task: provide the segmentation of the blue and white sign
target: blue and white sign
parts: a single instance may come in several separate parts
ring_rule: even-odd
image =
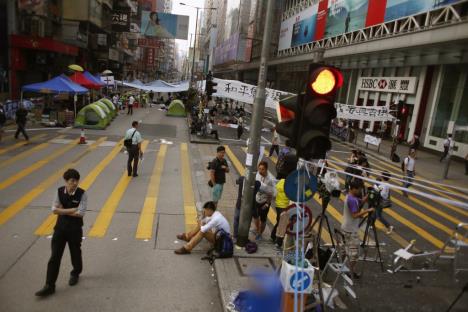
[[[302,203],[307,201],[311,199],[317,190],[317,178],[313,175],[309,174],[306,170],[302,169],[291,172],[286,179],[284,189],[287,196],[290,200],[295,202]]]
[[[307,272],[303,271],[297,271],[299,272],[293,274],[290,279],[290,285],[293,290],[297,290],[298,292],[302,292],[309,288],[312,282],[311,278]]]

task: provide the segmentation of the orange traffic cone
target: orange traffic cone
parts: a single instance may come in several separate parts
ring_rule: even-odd
[[[79,144],[87,144],[85,134],[84,129],[81,129],[81,132]]]

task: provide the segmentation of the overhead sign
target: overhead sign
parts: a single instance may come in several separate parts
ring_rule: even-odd
[[[112,31],[117,32],[129,32],[130,30],[130,10],[128,9],[117,9],[119,10],[114,10],[112,14]]]
[[[357,85],[359,90],[375,91],[380,92],[390,92],[408,94],[412,94],[416,92],[417,77],[359,77]]]
[[[395,117],[391,115],[390,110],[385,106],[378,106],[374,107],[364,106],[357,106],[338,103],[335,103],[335,107],[337,112],[337,118],[352,120],[375,121],[392,121]]]
[[[187,40],[188,34],[189,16],[177,15],[166,13],[146,11],[142,11],[141,16],[141,34],[148,37],[153,37],[175,39],[180,39]]]
[[[138,38],[138,46],[144,47],[148,47],[159,48],[164,47],[164,42],[156,38]]]

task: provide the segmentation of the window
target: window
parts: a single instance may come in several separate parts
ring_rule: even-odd
[[[442,80],[442,84],[439,96],[437,100],[436,107],[433,114],[433,119],[430,134],[433,136],[443,138],[447,135],[447,129],[454,105],[458,82],[460,78],[461,74],[461,69],[459,65],[447,65],[444,69]]]
[[[456,125],[461,126],[468,126],[468,76],[465,80],[464,88],[463,89],[463,93],[459,107],[459,110],[456,119]],[[454,137],[455,141],[460,142],[467,144],[468,144],[468,131],[463,131],[459,132],[456,132]],[[467,72],[465,75],[468,75],[468,69]]]

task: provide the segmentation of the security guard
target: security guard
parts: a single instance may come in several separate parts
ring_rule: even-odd
[[[53,213],[58,216],[51,242],[52,253],[48,263],[47,272],[46,285],[34,295],[41,297],[45,297],[55,293],[55,285],[59,272],[60,265],[64,250],[67,243],[69,247],[73,269],[70,274],[69,285],[74,287],[78,282],[80,273],[82,272],[82,257],[81,250],[83,218],[87,208],[87,196],[84,190],[78,187],[80,176],[79,172],[74,169],[68,169],[63,175],[65,182],[65,186],[59,187],[52,208]]]

